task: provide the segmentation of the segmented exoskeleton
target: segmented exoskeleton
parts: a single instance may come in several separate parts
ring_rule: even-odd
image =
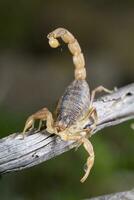
[[[89,174],[94,162],[94,153],[92,145],[88,139],[93,128],[85,128],[91,117],[92,117],[94,122],[93,124],[95,128],[97,117],[96,110],[92,105],[93,101],[96,91],[100,91],[103,90],[107,92],[111,92],[102,86],[100,86],[93,91],[90,98],[90,93],[88,84],[86,80],[85,60],[79,44],[73,35],[67,30],[63,28],[58,28],[48,34],[49,43],[52,48],[56,48],[60,45],[58,39],[59,37],[67,44],[69,49],[73,56],[73,62],[75,66],[75,71],[74,76],[75,80],[67,87],[63,95],[60,99],[56,109],[56,116],[54,119],[50,111],[46,108],[44,108],[29,117],[26,122],[23,132],[24,133],[29,129],[34,127],[34,123],[37,118],[40,122],[38,130],[40,130],[43,121],[46,121],[46,130],[50,133],[54,133],[62,138],[60,139],[67,141],[72,140],[77,142],[78,146],[82,144],[87,152],[88,152],[89,156],[86,163],[87,168],[84,176],[81,180],[81,183],[85,181]]]
[[[75,38],[70,32],[63,28],[59,28],[48,34],[48,37],[50,46],[55,48],[59,46],[59,42],[58,42],[57,38],[61,37],[64,42],[68,44],[68,47],[73,56],[73,62],[75,66],[75,72],[74,77],[75,75],[75,80],[68,86],[60,100],[58,106],[57,111],[56,126],[63,130],[67,127],[72,125],[73,124],[79,119],[86,115],[89,111],[90,101],[90,95],[88,83],[85,81],[86,77],[85,62],[84,57],[79,44],[77,40]]]

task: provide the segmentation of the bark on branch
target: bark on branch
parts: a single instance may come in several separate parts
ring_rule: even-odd
[[[87,199],[84,200],[133,200],[134,198],[134,188],[133,190],[127,191],[116,193],[115,193],[108,195],[101,196],[93,198]]]
[[[51,135],[45,131],[35,133],[32,130],[29,135],[23,139],[21,133],[16,133],[12,134],[7,137],[0,139],[0,174],[4,173],[21,170],[25,168],[28,168],[43,162],[56,156],[62,154],[62,153],[71,149],[77,145],[73,141],[67,142],[62,141],[60,138],[55,135]],[[93,134],[106,127],[115,125],[127,120],[134,118],[134,83],[119,89],[111,94],[104,96],[100,98],[94,102],[94,107],[95,105],[98,115],[98,121],[97,126],[93,133]],[[88,123],[91,125],[91,122]]]

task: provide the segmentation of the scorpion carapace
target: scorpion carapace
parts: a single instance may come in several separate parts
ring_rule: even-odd
[[[86,163],[86,169],[85,174],[81,180],[81,182],[84,182],[88,176],[92,167],[94,163],[94,154],[93,147],[91,143],[87,138],[91,136],[91,133],[96,125],[97,119],[97,115],[96,110],[92,105],[95,94],[98,91],[102,91],[111,92],[102,86],[100,86],[93,91],[90,98],[90,93],[88,84],[85,79],[86,79],[86,74],[84,57],[78,42],[72,34],[67,30],[63,28],[58,28],[48,34],[49,43],[51,47],[55,48],[59,46],[59,42],[57,38],[61,37],[64,42],[68,44],[68,47],[73,56],[73,62],[75,66],[75,79],[66,89],[63,95],[60,99],[56,109],[56,116],[54,119],[51,113],[47,108],[43,108],[29,117],[26,122],[23,132],[24,133],[29,129],[33,129],[35,120],[40,120],[38,131],[42,128],[42,122],[46,120],[46,129],[49,133],[53,133],[61,137],[62,140],[67,141],[72,140],[76,142],[77,146],[83,145],[86,151],[88,152],[89,156]],[[91,118],[93,122],[92,126],[88,129],[87,126]]]

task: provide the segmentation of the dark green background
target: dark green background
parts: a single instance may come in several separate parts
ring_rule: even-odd
[[[54,29],[58,27],[64,27],[71,31],[79,41],[86,59],[87,77],[91,90],[99,85],[103,85],[108,88],[120,87],[129,83],[134,82],[134,2],[131,0],[127,1],[97,0],[93,1],[81,0],[67,1],[20,0],[16,1],[2,0],[0,2],[0,136],[1,138],[13,132],[22,131],[26,118],[32,113],[45,106],[53,112],[58,99],[62,94],[65,88],[73,78],[73,67],[72,60],[67,48],[64,44],[56,50],[49,47],[46,35]],[[73,150],[33,168],[19,172],[5,175],[0,177],[0,199],[5,200],[45,200],[61,200],[59,199],[70,200],[81,199],[113,192],[127,190],[134,187],[134,132],[130,127],[132,120],[123,124],[105,129],[92,137],[91,140],[94,147],[96,157],[95,164],[87,181],[82,185],[79,180],[83,174],[83,167],[87,155],[82,147],[76,152]]]

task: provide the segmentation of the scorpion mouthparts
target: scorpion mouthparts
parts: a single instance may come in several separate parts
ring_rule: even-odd
[[[58,132],[64,131],[66,128],[66,126],[60,122],[56,122],[55,125],[54,125]]]

